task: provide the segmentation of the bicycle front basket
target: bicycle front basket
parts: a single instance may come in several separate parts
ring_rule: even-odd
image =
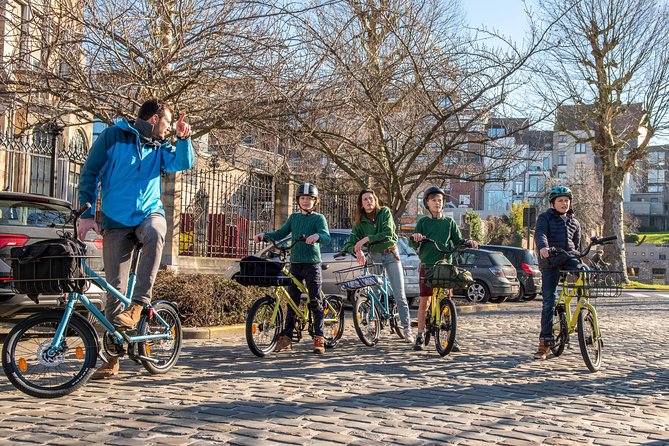
[[[336,282],[342,291],[349,291],[376,285],[380,285],[383,283],[381,276],[383,267],[381,265],[373,264],[366,266],[356,266],[349,268],[343,269],[339,271],[335,271]]]
[[[580,288],[586,293],[585,295],[591,298],[614,297],[618,297],[621,295],[623,279],[623,271],[579,270],[572,272],[562,272],[562,286],[568,288]],[[580,284],[575,281],[578,276],[583,280]]]
[[[41,294],[60,294],[74,292],[82,293],[88,288],[88,282],[84,276],[81,268],[82,258],[86,258],[86,247],[82,242],[67,238],[41,240],[31,245],[12,248],[10,252],[12,268],[12,286],[15,291],[30,296],[37,296]]]
[[[292,284],[292,279],[283,273],[283,264],[278,262],[271,261],[255,256],[248,256],[240,260],[240,271],[233,276],[233,279],[239,283],[246,286],[285,286]]]
[[[427,287],[434,288],[452,289],[453,288],[459,289],[466,288],[474,282],[471,272],[446,262],[447,261],[440,261],[432,267],[427,269],[424,275],[424,283]]]

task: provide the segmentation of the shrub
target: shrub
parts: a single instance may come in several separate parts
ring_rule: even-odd
[[[629,233],[625,234],[625,242],[628,243],[637,243],[639,240],[639,235],[635,233]]]
[[[190,327],[226,325],[244,323],[246,318],[247,310],[254,301],[266,293],[263,289],[255,287],[247,287],[240,285],[234,281],[213,275],[195,274],[176,274],[171,271],[160,270],[153,288],[153,300],[163,299],[176,302],[183,317],[183,325]]]

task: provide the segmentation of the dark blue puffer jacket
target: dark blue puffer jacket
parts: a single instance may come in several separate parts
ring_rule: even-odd
[[[580,249],[580,243],[581,231],[580,224],[574,217],[571,208],[567,213],[567,220],[563,219],[555,209],[551,208],[538,216],[535,231],[535,242],[538,250],[544,248],[555,247],[563,249],[568,252],[574,253]]]

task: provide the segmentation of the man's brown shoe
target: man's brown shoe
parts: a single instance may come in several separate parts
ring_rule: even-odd
[[[543,340],[540,340],[539,346],[537,352],[534,353],[534,358],[536,359],[540,359],[545,360],[550,353],[551,353],[551,349],[550,345],[547,341]]]
[[[103,363],[103,365],[91,375],[91,379],[95,380],[99,380],[113,377],[118,375],[120,369],[119,362],[119,358],[112,356],[108,356],[108,362]]]
[[[281,335],[277,341],[277,345],[274,351],[277,352],[284,350],[291,350],[292,348],[292,341],[289,336]]]
[[[114,320],[114,325],[125,327],[130,329],[135,328],[140,319],[143,308],[141,305],[131,304],[129,308],[116,316]]]
[[[315,338],[314,336],[314,348],[313,352],[317,354],[324,354],[325,352],[325,348],[324,337],[320,336],[316,336]]]

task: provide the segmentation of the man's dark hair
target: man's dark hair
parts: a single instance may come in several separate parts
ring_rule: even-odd
[[[137,116],[143,120],[147,120],[153,116],[153,115],[157,114],[159,118],[162,118],[166,110],[172,113],[172,109],[167,103],[162,100],[156,98],[152,98],[145,101],[140,108]]]

